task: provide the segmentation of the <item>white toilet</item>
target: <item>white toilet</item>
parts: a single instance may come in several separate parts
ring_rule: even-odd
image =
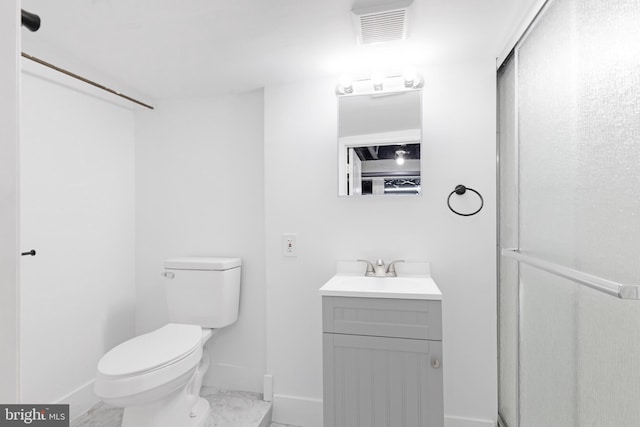
[[[104,402],[113,406],[124,407],[122,427],[204,427],[211,410],[208,402],[199,396],[203,376],[209,366],[209,360],[204,344],[218,329],[234,323],[238,318],[241,262],[240,258],[217,258],[191,257],[166,260],[164,264],[165,270],[162,275],[165,281],[170,323],[154,331],[131,339],[113,348],[99,360],[94,388],[95,392]]]

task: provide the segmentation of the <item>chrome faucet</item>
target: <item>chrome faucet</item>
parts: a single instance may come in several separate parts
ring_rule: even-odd
[[[365,274],[366,277],[398,277],[395,268],[395,264],[401,262],[406,262],[403,260],[398,260],[391,262],[385,270],[385,264],[382,259],[378,259],[375,265],[369,261],[361,259],[356,261],[363,262],[367,263],[367,268]]]
[[[388,266],[386,272],[386,276],[389,277],[397,277],[397,274],[395,268],[395,264],[398,263],[405,262],[405,260],[394,260],[396,261],[392,261]]]

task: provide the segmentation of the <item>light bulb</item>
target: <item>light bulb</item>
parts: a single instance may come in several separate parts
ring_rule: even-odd
[[[348,74],[344,74],[340,76],[339,81],[339,87],[341,87],[343,92],[346,93],[352,93],[353,91],[353,81],[351,75]]]
[[[408,67],[404,69],[403,73],[404,83],[405,87],[413,87],[417,77],[417,72],[415,67]]]
[[[371,79],[374,89],[374,90],[378,91],[383,89],[383,74],[380,72],[375,72],[371,74]]]
[[[409,154],[409,152],[403,149],[399,149],[395,151],[395,159],[397,164],[399,165],[403,165],[405,161],[404,155]]]

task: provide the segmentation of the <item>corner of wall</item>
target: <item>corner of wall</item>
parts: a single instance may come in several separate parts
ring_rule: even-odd
[[[20,36],[19,17],[20,1],[0,1],[0,91],[1,95],[0,100],[0,340],[3,344],[0,348],[0,392],[0,402],[7,403],[19,401],[19,258],[19,87],[19,54]]]

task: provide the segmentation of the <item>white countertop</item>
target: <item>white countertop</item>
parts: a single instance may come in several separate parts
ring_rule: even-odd
[[[366,277],[364,273],[367,267],[362,263],[342,262],[338,264],[338,273],[322,286],[319,290],[320,295],[325,296],[412,299],[435,300],[442,300],[442,293],[428,273],[429,269],[428,263],[405,263],[397,265],[398,277]]]

